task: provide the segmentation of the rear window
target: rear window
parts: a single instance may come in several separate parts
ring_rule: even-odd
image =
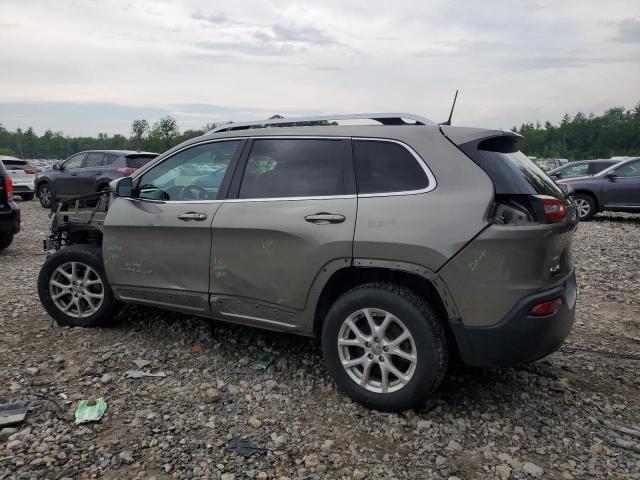
[[[22,170],[29,167],[29,165],[27,161],[15,160],[4,160],[2,161],[5,166],[7,170]]]
[[[564,193],[560,188],[549,176],[518,149],[522,138],[514,136],[498,136],[479,141],[474,141],[459,146],[475,163],[483,169],[493,182],[496,194],[525,194],[534,195],[539,194],[552,196],[558,198],[564,198]]]
[[[147,164],[148,162],[157,157],[157,155],[130,155],[126,157],[126,166],[132,168],[140,168]]]
[[[356,175],[359,194],[402,192],[421,190],[428,187],[429,181],[424,170],[409,150],[400,144],[382,141],[356,140],[354,144],[356,163]]]

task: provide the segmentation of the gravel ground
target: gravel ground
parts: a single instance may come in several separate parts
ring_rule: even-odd
[[[455,368],[432,400],[419,409],[399,415],[366,410],[342,395],[324,370],[319,345],[311,339],[222,324],[211,325],[202,319],[132,305],[122,310],[120,326],[109,329],[69,329],[56,326],[39,305],[35,282],[43,258],[42,243],[48,229],[47,212],[34,201],[21,203],[24,227],[12,246],[0,255],[0,403],[25,399],[35,400],[25,421],[15,430],[0,430],[0,478],[166,478],[279,479],[310,478],[377,479],[382,478],[503,479],[640,478],[640,216],[602,215],[579,227],[575,245],[579,290],[577,323],[565,347],[545,360],[523,368],[504,370]],[[78,399],[102,397],[108,401],[108,410],[100,421],[76,426],[72,420]],[[232,437],[244,437],[269,450],[266,454],[245,458],[223,450]],[[123,372],[136,368],[135,359],[148,360],[150,371],[164,371],[167,378],[126,379]],[[250,369],[254,360],[267,351],[277,356],[267,371]],[[198,341],[205,347],[199,353],[191,348]]]

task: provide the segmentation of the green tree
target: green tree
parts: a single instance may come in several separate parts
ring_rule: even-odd
[[[133,120],[131,131],[132,133],[132,140],[136,143],[138,147],[137,149],[138,151],[142,150],[142,143],[144,136],[149,130],[149,124],[146,119]]]
[[[161,118],[154,124],[149,136],[154,139],[160,140],[164,149],[168,149],[172,147],[173,140],[179,136],[179,128],[176,119],[170,116],[166,116]]]

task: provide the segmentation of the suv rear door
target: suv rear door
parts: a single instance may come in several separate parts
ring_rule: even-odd
[[[210,141],[193,144],[175,152],[141,172],[134,180],[134,190],[131,198],[116,198],[109,208],[103,227],[104,234],[102,251],[108,279],[117,297],[140,303],[149,303],[187,312],[208,313],[211,242],[211,224],[222,202],[236,161],[242,149],[243,140]],[[210,182],[203,186],[200,181],[222,170],[225,181],[216,183]]]
[[[76,186],[75,194],[85,194],[92,193],[97,191],[97,179],[102,176],[104,167],[105,155],[103,152],[89,152],[85,158],[83,166],[78,173],[78,182]]]
[[[217,213],[213,223],[212,270],[211,279],[212,309],[216,315],[229,320],[275,329],[297,329],[304,328],[297,319],[306,306],[308,295],[317,276],[351,263],[357,204],[350,141],[344,138],[257,137],[251,141],[234,177],[229,197]]]
[[[619,207],[635,209],[640,209],[640,159],[636,159],[628,162],[616,168],[613,172],[614,176],[606,176],[603,179],[602,188],[603,202],[606,207]]]

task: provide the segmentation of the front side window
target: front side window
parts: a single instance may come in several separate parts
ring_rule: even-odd
[[[567,167],[563,169],[562,174],[567,177],[572,177],[585,175],[588,173],[589,165],[590,164],[585,163],[581,164],[573,165]]]
[[[218,198],[219,189],[228,167],[240,144],[239,139],[230,141],[214,142],[195,146],[182,151],[153,167],[141,176],[137,189],[139,198],[167,201],[214,200]]]
[[[636,160],[626,164],[615,170],[615,175],[619,177],[636,177],[640,176],[640,160]]]
[[[356,172],[359,194],[389,193],[421,190],[427,188],[430,183],[424,170],[417,160],[408,149],[399,144],[390,142],[365,140],[356,140],[354,144],[356,163]]]
[[[63,165],[65,170],[74,170],[80,168],[81,168],[84,158],[86,154],[85,153],[81,153],[73,156],[68,159]]]
[[[349,158],[348,141],[339,139],[256,139],[253,144],[245,169],[239,194],[239,199],[329,196],[345,194],[345,165]]]
[[[85,168],[98,167],[103,165],[104,153],[91,152],[87,154],[87,157],[84,164]]]

